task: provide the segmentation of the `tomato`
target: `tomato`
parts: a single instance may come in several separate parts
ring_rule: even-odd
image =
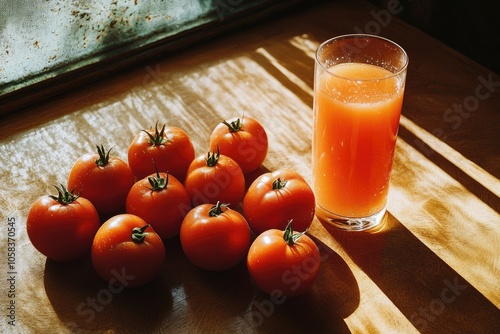
[[[247,266],[251,277],[256,286],[266,293],[271,295],[278,296],[280,295],[290,297],[302,294],[311,288],[317,277],[320,266],[320,253],[318,248],[312,239],[303,233],[294,233],[292,229],[292,225],[290,221],[284,231],[276,229],[267,230],[256,238],[250,247],[247,258]]]
[[[299,231],[305,231],[311,224],[314,218],[315,212],[315,197],[311,188],[300,174],[290,169],[281,169],[273,172],[269,172],[261,175],[252,183],[248,189],[243,201],[243,213],[254,233],[259,234],[269,229],[285,229],[288,221],[293,220],[295,229]]]
[[[241,119],[239,118],[232,119],[218,124],[213,130],[210,137],[210,150],[214,151],[220,146],[220,153],[229,157],[236,161],[245,174],[256,170],[264,162],[268,149],[268,138],[265,129],[256,119],[249,117],[245,117]]]
[[[234,160],[226,156],[222,155],[218,152],[208,153],[208,157],[200,156],[194,160],[189,167],[184,185],[191,199],[193,206],[208,203],[215,203],[219,201],[223,203],[227,203],[234,208],[241,202],[245,193],[245,178],[241,169]]]
[[[171,175],[175,176],[182,184],[188,168],[195,156],[194,147],[188,135],[181,129],[176,127],[163,125],[160,131],[158,128],[158,124],[156,124],[155,129],[143,130],[138,133],[133,140],[128,149],[128,162],[133,172],[137,179],[141,179],[155,173],[155,167],[152,162],[153,160],[160,172],[167,172]]]
[[[35,201],[28,212],[27,221],[27,231],[30,241],[37,250],[48,258],[57,261],[72,261],[82,258],[90,253],[92,242],[95,235],[100,225],[99,215],[91,202],[84,198],[67,191],[65,187],[61,184],[61,188],[57,187],[58,193],[57,197],[49,195],[41,197]]]
[[[128,193],[134,182],[134,179],[132,171],[126,162],[119,158],[110,156],[111,149],[106,152],[102,144],[101,147],[97,146],[97,153],[88,153],[79,158],[71,168],[68,179],[68,189],[73,189],[92,202],[100,215],[104,216],[118,213],[124,211],[126,198]]]
[[[102,224],[97,232],[93,241],[91,252],[93,266],[98,274],[112,286],[129,287],[137,287],[145,284],[151,281],[160,274],[163,265],[165,260],[165,248],[162,240],[150,225],[140,217],[130,214],[121,214],[112,217]]]
[[[172,175],[157,172],[157,173],[136,182],[132,187],[126,199],[126,212],[140,217],[153,227],[156,233],[163,239],[168,239],[179,235],[181,224],[185,215],[192,209],[190,197],[182,184]]]
[[[211,204],[203,204],[194,208],[186,215],[181,226],[180,237],[181,246],[188,259],[195,265],[205,270],[218,271],[227,270],[234,267],[244,259],[247,253],[251,240],[251,235],[249,227],[244,217],[236,211],[231,209],[224,204],[219,202],[215,205]]]

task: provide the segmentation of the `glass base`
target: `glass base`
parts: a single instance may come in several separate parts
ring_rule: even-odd
[[[335,214],[324,209],[320,206],[316,206],[316,216],[321,222],[326,223],[331,226],[344,230],[349,231],[361,231],[365,230],[370,229],[377,226],[381,223],[386,211],[386,206],[380,211],[370,216],[364,217],[346,217]]]

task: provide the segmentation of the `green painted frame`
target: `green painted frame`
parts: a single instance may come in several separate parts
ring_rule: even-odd
[[[18,0],[0,3],[0,57],[4,59],[0,66],[0,116],[25,108],[29,105],[103,78],[111,74],[153,58],[162,56],[188,46],[198,41],[206,41],[215,36],[282,12],[306,2],[305,0],[157,0],[73,0],[66,2],[55,0]],[[15,28],[22,20],[32,22],[31,34]],[[50,45],[52,39],[61,40],[64,34],[64,43]],[[177,6],[178,14],[170,7],[163,7],[162,3]],[[196,5],[199,11],[194,14],[190,6]],[[39,66],[34,68],[32,62],[39,62]],[[45,22],[42,28],[35,22]],[[308,6],[316,1],[307,1]],[[59,15],[61,21],[55,20]]]

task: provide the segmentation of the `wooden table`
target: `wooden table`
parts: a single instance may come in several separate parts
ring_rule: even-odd
[[[500,328],[500,77],[394,17],[394,8],[379,9],[364,2],[332,1],[239,31],[146,64],[0,120],[0,201],[3,221],[0,275],[2,318],[0,331],[6,333],[140,333],[349,333],[497,333]],[[198,155],[207,153],[210,130],[221,120],[245,113],[261,120],[269,133],[270,149],[263,166],[269,171],[288,166],[311,181],[311,154],[313,53],[320,42],[335,35],[360,31],[379,34],[398,42],[408,51],[410,62],[404,106],[396,152],[387,214],[382,229],[351,234],[327,228],[315,220],[309,232],[315,239],[323,254],[319,278],[308,294],[278,304],[253,286],[244,264],[228,272],[212,273],[197,269],[186,260],[176,239],[166,242],[167,260],[161,276],[148,286],[111,295],[86,260],[65,264],[48,261],[32,247],[26,234],[25,219],[31,203],[38,197],[53,192],[52,185],[65,181],[74,160],[99,144],[115,147],[114,154],[126,159],[126,149],[136,132],[158,121],[183,128],[191,136]],[[16,226],[14,275],[10,273],[6,245],[8,221]],[[8,324],[9,302],[15,301],[15,327]],[[8,297],[8,290],[15,288],[15,297]]]

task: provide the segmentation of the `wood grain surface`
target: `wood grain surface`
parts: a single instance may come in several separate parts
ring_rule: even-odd
[[[500,77],[390,14],[394,8],[379,8],[362,1],[335,1],[298,11],[155,60],[21,112],[0,118],[0,207],[2,216],[0,276],[2,317],[0,331],[4,333],[419,333],[499,333],[500,317]],[[404,105],[391,182],[387,214],[383,225],[372,232],[346,233],[324,226],[315,219],[309,233],[317,243],[323,257],[318,281],[307,294],[278,303],[256,289],[250,280],[244,263],[227,272],[214,273],[195,268],[183,255],[178,239],[166,241],[167,262],[159,278],[145,287],[112,294],[93,271],[89,259],[65,264],[49,261],[34,249],[27,236],[25,226],[27,211],[36,198],[54,191],[51,185],[66,181],[69,170],[76,159],[99,144],[114,148],[113,153],[126,160],[126,150],[136,132],[160,122],[183,128],[191,136],[197,155],[207,153],[209,132],[224,119],[244,114],[260,119],[268,133],[270,148],[261,172],[286,167],[300,172],[310,183],[314,51],[321,42],[333,36],[361,31],[385,36],[399,43],[409,54],[410,61]],[[7,220],[15,220],[15,298],[8,298],[9,274],[7,247]],[[9,325],[7,306],[15,300],[15,326]]]

